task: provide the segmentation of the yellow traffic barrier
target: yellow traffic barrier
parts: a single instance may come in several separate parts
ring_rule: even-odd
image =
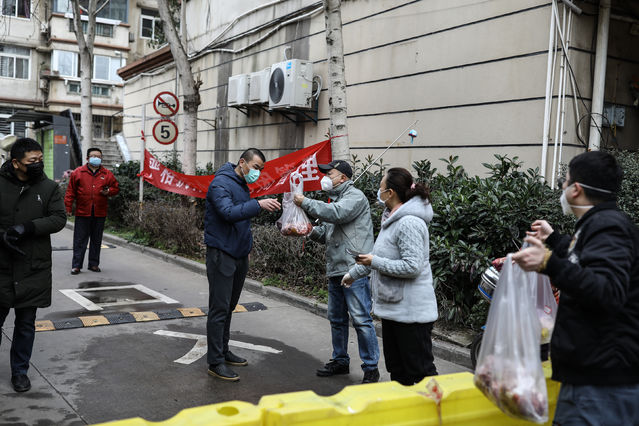
[[[163,422],[150,422],[137,418],[106,423],[110,426],[190,426],[209,425],[274,426],[303,425],[307,426],[408,425],[445,425],[468,426],[531,425],[526,421],[513,419],[504,414],[473,385],[473,375],[469,373],[457,373],[427,378],[415,385],[406,387],[394,382],[349,386],[333,396],[321,397],[310,391],[263,396],[257,405],[239,401],[233,401],[183,410],[172,418]],[[549,363],[544,363],[549,403],[549,426],[552,422],[560,384],[550,379],[551,370]]]

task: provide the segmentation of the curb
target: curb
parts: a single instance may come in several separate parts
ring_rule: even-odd
[[[327,305],[306,297],[284,290],[275,287],[265,286],[261,282],[247,278],[243,287],[250,291],[272,299],[287,303],[327,319]],[[196,273],[206,276],[206,265],[183,257],[166,253],[160,250],[144,246],[104,232],[103,240],[120,246],[124,246],[164,261],[184,268]],[[470,358],[470,349],[448,342],[446,337],[433,329],[433,354],[438,357],[473,370]],[[382,337],[381,321],[375,321],[376,336]],[[67,221],[66,228],[73,229],[73,224]]]

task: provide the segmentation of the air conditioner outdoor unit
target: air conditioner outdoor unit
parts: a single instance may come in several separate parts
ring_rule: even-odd
[[[288,108],[303,108],[310,109],[312,106],[312,96],[313,62],[296,59],[292,59],[284,62],[272,64],[269,82],[269,109]]]
[[[271,68],[270,67],[260,71],[251,73],[249,79],[249,98],[248,102],[251,104],[263,104],[269,102],[269,80]]]
[[[228,95],[227,102],[228,106],[239,105],[243,105],[248,103],[249,87],[249,74],[238,74],[230,77],[228,83]]]

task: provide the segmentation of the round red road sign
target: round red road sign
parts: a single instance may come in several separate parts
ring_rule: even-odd
[[[160,115],[165,117],[169,117],[174,115],[178,112],[179,108],[179,100],[176,95],[171,92],[165,91],[156,95],[153,102],[153,106],[156,113]]]
[[[161,144],[168,145],[173,143],[177,139],[178,133],[177,125],[171,120],[165,119],[161,119],[156,122],[153,127],[153,135],[157,142]]]

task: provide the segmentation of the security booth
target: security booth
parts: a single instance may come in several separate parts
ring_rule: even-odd
[[[70,111],[64,111],[60,114],[29,111],[20,111],[9,117],[9,121],[24,121],[33,123],[32,129],[36,140],[40,143],[43,149],[45,172],[48,177],[59,182],[67,170],[72,170],[81,165],[81,156],[78,137],[74,122]]]

